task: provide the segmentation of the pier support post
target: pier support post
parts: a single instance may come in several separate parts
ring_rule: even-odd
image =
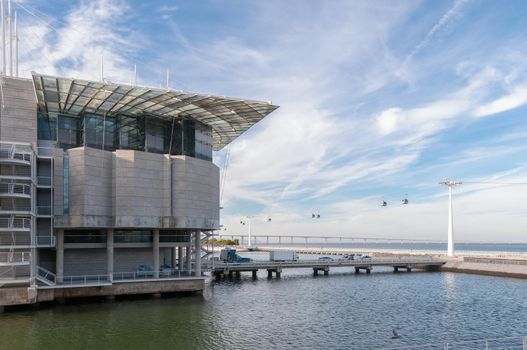
[[[329,267],[325,267],[327,268],[324,268],[324,275],[327,276],[329,275]]]
[[[252,273],[252,279],[255,280],[257,279],[257,270],[253,270]]]
[[[360,268],[359,267],[355,267],[355,274],[359,274],[360,272]]]
[[[395,266],[392,268],[394,269],[394,273],[397,273],[398,272],[398,268],[399,267]]]
[[[153,232],[153,271],[153,277],[155,278],[159,278],[159,272],[160,268],[159,261],[159,229],[154,229]]]
[[[58,229],[57,231],[56,244],[56,283],[58,284],[62,284],[63,282],[64,270],[64,229]]]
[[[235,273],[235,277],[238,279],[242,278],[241,277],[241,272],[240,271],[236,271]]]
[[[408,267],[406,268],[407,272],[411,272],[412,270],[412,268],[410,267]]]
[[[232,279],[233,275],[233,271],[229,271],[228,274],[228,278],[231,279]]]
[[[366,273],[369,274],[371,273],[371,268],[366,268]]]
[[[318,276],[318,269],[316,268],[313,269],[313,274],[314,276]]]
[[[269,270],[268,268],[267,273],[267,278],[270,279],[272,278],[272,270]]]
[[[114,264],[114,229],[110,228],[111,229],[107,229],[107,273],[109,282],[113,282]]]
[[[275,274],[276,274],[276,278],[279,279],[281,278],[281,271],[276,271]]]

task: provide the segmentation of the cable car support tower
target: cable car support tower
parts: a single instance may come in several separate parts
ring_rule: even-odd
[[[453,229],[453,218],[452,195],[452,187],[462,184],[462,182],[460,181],[449,179],[445,179],[441,181],[440,180],[439,184],[448,186],[449,190],[449,204],[448,227],[448,240],[447,255],[452,258],[454,255]]]

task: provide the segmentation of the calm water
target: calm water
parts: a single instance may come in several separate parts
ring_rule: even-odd
[[[308,349],[369,349],[417,344],[448,340],[459,340],[512,335],[527,335],[527,281],[523,280],[447,273],[416,272],[394,274],[388,271],[375,271],[370,275],[354,275],[350,268],[332,269],[329,276],[313,277],[308,270],[289,270],[284,272],[281,280],[266,280],[264,270],[256,281],[242,275],[242,280],[213,283],[204,295],[130,301],[98,302],[30,309],[0,314],[0,349]],[[391,340],[391,329],[398,326],[402,339]]]

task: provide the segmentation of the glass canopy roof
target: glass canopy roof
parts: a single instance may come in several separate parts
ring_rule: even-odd
[[[213,134],[213,147],[216,151],[221,149],[273,111],[279,107],[267,102],[245,100],[172,90],[167,90],[105,82],[89,81],[56,77],[38,74],[33,72],[32,75],[38,104],[42,111],[48,113],[53,112],[68,115],[79,115],[86,112],[110,116],[120,114],[135,116],[143,115],[171,120],[173,118],[190,118],[202,123],[211,127]]]

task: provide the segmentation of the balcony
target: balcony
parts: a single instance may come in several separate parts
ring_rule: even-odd
[[[0,196],[10,198],[31,198],[32,190],[31,185],[26,183],[0,183]]]
[[[0,142],[0,162],[5,163],[18,164],[22,164],[31,165],[31,160],[33,151],[30,145]]]
[[[16,217],[0,217],[0,231],[22,231],[29,232],[31,229],[31,219],[24,217]]]
[[[0,266],[12,266],[29,265],[30,261],[30,253],[28,252],[0,252]]]

